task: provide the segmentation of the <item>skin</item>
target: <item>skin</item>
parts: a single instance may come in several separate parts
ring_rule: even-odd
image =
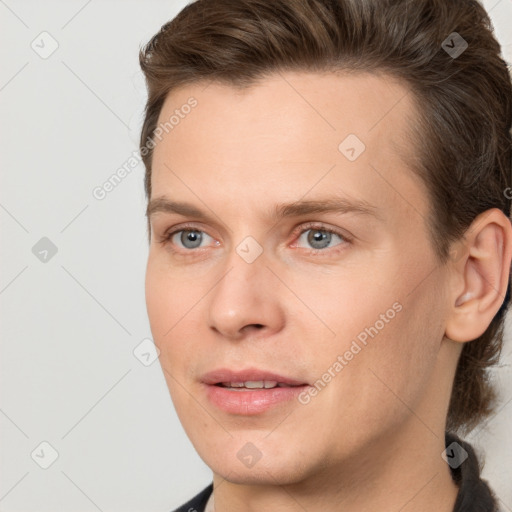
[[[146,301],[151,328],[173,403],[186,432],[202,459],[213,470],[215,512],[272,510],[277,511],[452,511],[458,490],[442,457],[446,414],[456,365],[463,343],[478,337],[487,327],[504,299],[512,254],[510,221],[496,208],[478,217],[450,260],[441,266],[427,234],[426,221],[429,205],[425,187],[407,167],[399,153],[415,151],[406,136],[407,122],[414,119],[415,106],[408,88],[385,75],[290,72],[271,75],[243,92],[228,85],[197,83],[170,92],[159,117],[163,122],[192,95],[198,106],[157,144],[153,154],[152,196],[188,202],[210,215],[208,220],[159,211],[151,216],[151,237],[146,278]],[[306,405],[294,400],[254,416],[231,415],[218,409],[206,399],[200,379],[205,372],[222,367],[240,369],[254,366],[313,383],[319,379],[365,328],[371,326],[397,302],[403,307]],[[379,218],[355,213],[320,213],[276,219],[268,215],[275,203],[324,198],[335,195],[372,204]],[[179,234],[164,243],[164,233],[178,229],[186,222],[204,235],[199,249],[186,248]],[[348,134],[356,134],[367,149],[351,162],[337,148]],[[264,252],[249,264],[235,250],[247,235],[257,240]],[[326,227],[340,231],[342,238],[334,235],[325,249],[309,243],[307,234]],[[249,441],[262,453],[259,461],[250,468],[241,463],[236,453]]]

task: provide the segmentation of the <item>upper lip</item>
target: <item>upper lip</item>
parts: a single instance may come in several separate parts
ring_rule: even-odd
[[[302,385],[307,384],[306,382],[288,377],[272,372],[255,368],[251,368],[236,371],[225,368],[219,368],[202,375],[201,381],[206,384],[212,385],[227,382],[267,381],[276,381],[274,382],[290,385]]]

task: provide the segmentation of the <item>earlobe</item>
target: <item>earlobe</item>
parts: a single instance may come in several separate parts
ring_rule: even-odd
[[[463,255],[458,250],[459,257],[457,261],[452,261],[451,275],[457,284],[453,286],[453,294],[450,300],[452,305],[447,318],[445,336],[453,341],[464,342],[474,340],[484,333],[504,301],[509,281],[510,267],[512,256],[512,227],[509,219],[499,209],[495,208],[482,213],[476,218],[465,234],[465,251]]]

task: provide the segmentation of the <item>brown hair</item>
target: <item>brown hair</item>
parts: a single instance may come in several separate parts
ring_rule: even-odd
[[[506,64],[500,55],[500,47],[493,35],[490,17],[476,0],[252,0],[197,0],[187,6],[158,32],[140,52],[139,61],[147,81],[148,97],[140,142],[141,152],[146,169],[145,189],[148,200],[151,196],[151,150],[146,146],[154,135],[162,105],[168,93],[179,86],[202,81],[215,81],[242,88],[249,87],[269,73],[288,70],[319,72],[345,70],[388,73],[407,85],[417,106],[417,121],[411,130],[417,157],[410,165],[427,187],[431,206],[427,227],[440,264],[449,260],[452,242],[461,238],[471,223],[481,213],[496,206],[510,217],[510,197],[505,191],[511,184],[512,153],[510,128],[512,123],[512,85]],[[498,361],[503,339],[504,317],[509,301],[510,286],[502,306],[482,336],[464,345],[456,372],[447,419],[447,429],[467,432],[493,411],[496,396],[486,369]],[[467,47],[459,56],[448,52],[462,41],[467,42]]]

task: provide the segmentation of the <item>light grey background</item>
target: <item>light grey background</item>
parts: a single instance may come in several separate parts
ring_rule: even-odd
[[[138,66],[138,50],[160,27],[187,4],[183,1],[45,1],[0,0],[1,32],[0,100],[2,185],[0,191],[0,224],[2,232],[0,291],[1,321],[0,406],[1,451],[0,510],[5,512],[56,511],[169,511],[194,495],[211,481],[211,471],[204,465],[184,433],[174,411],[158,361],[146,367],[132,352],[145,339],[151,337],[144,301],[144,277],[147,252],[143,166],[140,162],[102,201],[92,193],[136,154],[145,98],[144,82]],[[502,366],[494,372],[502,391],[500,410],[482,430],[470,438],[487,453],[484,473],[500,497],[504,510],[512,510],[512,371],[512,343],[509,328]],[[494,0],[484,3],[490,11],[507,60],[512,61],[512,1]],[[55,256],[48,252],[42,237],[46,237],[58,248]],[[59,456],[46,470],[40,467],[52,461],[52,448]],[[48,56],[54,44],[59,47]]]

